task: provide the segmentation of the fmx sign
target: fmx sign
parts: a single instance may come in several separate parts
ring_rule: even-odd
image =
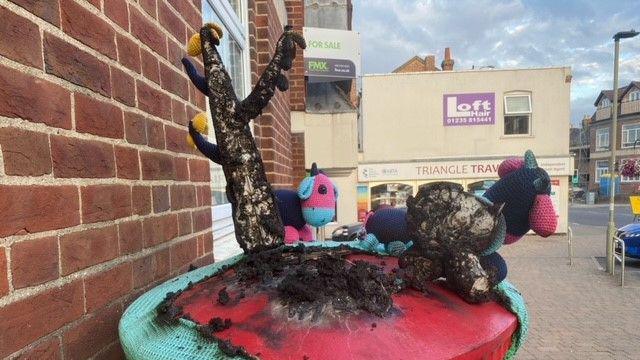
[[[304,52],[305,76],[308,76],[311,82],[328,81],[356,78],[359,74],[360,70],[360,40],[359,33],[352,31],[306,27],[303,30],[305,39],[307,43],[307,47]]]

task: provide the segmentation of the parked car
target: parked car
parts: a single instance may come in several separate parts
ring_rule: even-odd
[[[334,241],[340,241],[342,242],[347,241],[351,241],[356,240],[359,234],[363,229],[363,223],[359,222],[343,225],[336,228],[332,233],[331,239]]]
[[[619,238],[623,240],[625,245],[626,251],[626,256],[637,258],[640,258],[640,223],[632,223],[619,228],[616,234]],[[616,246],[615,252],[620,253],[621,251],[620,246]]]

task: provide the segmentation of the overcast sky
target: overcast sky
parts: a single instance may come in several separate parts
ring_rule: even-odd
[[[501,68],[571,66],[573,75],[572,90],[572,122],[579,123],[584,114],[593,114],[593,103],[600,90],[613,88],[613,33],[634,28],[640,32],[640,0],[540,0],[536,1],[514,0],[444,0],[440,1],[422,0],[353,0],[354,8],[353,28],[361,33],[363,73],[388,73],[413,56],[435,54],[438,67],[446,46],[451,47],[456,69],[470,69],[472,65],[481,66],[491,65]],[[640,80],[640,36],[621,41],[620,86],[632,80]]]

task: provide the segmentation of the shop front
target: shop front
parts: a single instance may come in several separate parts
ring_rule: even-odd
[[[415,194],[421,186],[438,181],[448,181],[457,183],[463,186],[465,190],[480,196],[498,179],[497,169],[504,158],[480,158],[472,160],[446,159],[390,163],[361,163],[358,167],[358,220],[362,221],[366,213],[371,210],[376,210],[382,207],[404,207],[408,197]],[[569,178],[573,171],[571,157],[538,158],[539,166],[543,168],[548,172],[551,179],[551,198],[558,217],[558,224],[557,233],[566,233],[567,229],[568,205],[568,194]]]

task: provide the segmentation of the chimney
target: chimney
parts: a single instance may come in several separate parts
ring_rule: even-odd
[[[437,71],[437,69],[435,65],[435,56],[433,55],[429,55],[425,57],[425,67],[424,71]]]
[[[451,57],[451,52],[449,47],[447,47],[446,49],[445,47],[445,52],[444,59],[441,64],[441,67],[443,71],[453,71],[454,61]]]

